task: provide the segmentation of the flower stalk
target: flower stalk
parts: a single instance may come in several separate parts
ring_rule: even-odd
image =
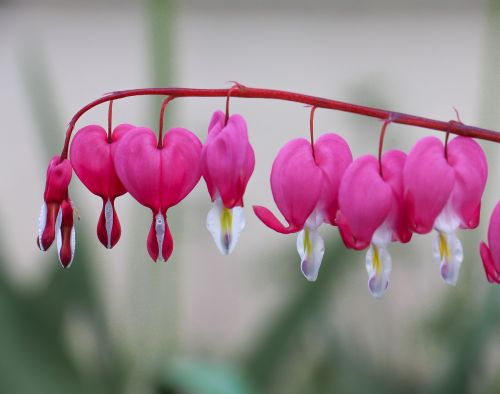
[[[67,158],[70,140],[74,127],[81,116],[99,104],[128,97],[152,95],[169,96],[173,98],[184,97],[229,97],[268,99],[274,99],[295,102],[322,108],[336,110],[379,119],[392,119],[392,123],[408,125],[470,137],[496,142],[500,142],[500,132],[464,124],[456,120],[443,121],[367,106],[360,105],[288,91],[260,88],[254,88],[237,84],[229,89],[204,89],[182,88],[148,88],[117,91],[109,93],[91,102],[79,110],[73,117],[69,123],[64,144],[61,155],[61,160]]]

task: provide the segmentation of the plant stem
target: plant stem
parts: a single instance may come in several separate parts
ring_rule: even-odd
[[[229,89],[203,89],[181,88],[148,88],[119,91],[113,92],[93,101],[82,108],[74,115],[69,124],[60,160],[67,158],[69,143],[72,132],[79,118],[85,113],[94,107],[102,103],[133,96],[160,95],[176,97],[227,97],[230,92],[232,97],[248,98],[273,99],[296,102],[322,108],[331,109],[381,119],[392,119],[392,122],[446,132],[453,134],[476,138],[500,143],[500,132],[490,130],[464,124],[455,120],[443,121],[361,105],[354,104],[287,91],[247,87],[239,84]]]

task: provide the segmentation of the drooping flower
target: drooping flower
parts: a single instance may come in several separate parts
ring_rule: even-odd
[[[98,125],[89,125],[79,130],[73,139],[70,151],[70,161],[78,177],[91,192],[102,198],[103,205],[97,226],[97,234],[100,241],[106,248],[111,249],[118,241],[121,234],[121,228],[114,204],[115,198],[126,193],[126,190],[117,176],[112,158],[114,151],[119,140],[134,126],[127,124],[121,124],[115,128],[109,138],[104,128]]]
[[[411,233],[408,228],[404,212],[403,193],[403,170],[406,157],[404,152],[397,150],[390,150],[383,155],[380,163],[374,156],[368,155],[358,158],[347,168],[341,182],[339,193],[339,202],[338,225],[343,240],[346,246],[353,249],[360,250],[369,247],[366,257],[366,267],[369,278],[368,283],[369,290],[373,296],[378,298],[382,296],[387,288],[392,267],[392,260],[386,246],[393,241],[408,242],[411,238]]]
[[[40,249],[44,251],[50,247],[56,235],[57,226],[56,221],[61,209],[61,205],[65,200],[69,200],[68,189],[72,174],[72,168],[69,160],[66,159],[62,160],[56,155],[51,160],[47,170],[45,191],[44,192],[44,202],[42,206],[39,218],[39,223],[37,243]]]
[[[409,226],[412,231],[423,234],[429,232],[434,228],[437,232],[433,246],[433,253],[440,266],[441,276],[446,283],[454,285],[457,281],[460,267],[463,259],[463,251],[461,243],[454,233],[457,228],[474,229],[479,223],[481,200],[486,182],[488,170],[486,157],[481,147],[473,139],[466,137],[456,137],[449,143],[446,151],[441,141],[434,137],[426,137],[419,141],[409,153],[404,170],[405,201],[408,211]]]
[[[495,207],[491,216],[488,231],[488,244],[481,242],[480,247],[480,253],[487,278],[490,283],[495,283],[500,284],[500,202],[498,202]]]
[[[182,128],[175,128],[168,131],[163,139],[162,145],[158,147],[156,135],[153,131],[147,128],[135,128],[126,133],[116,146],[113,156],[113,160],[118,177],[127,190],[138,202],[152,210],[153,217],[147,241],[147,249],[152,259],[166,261],[171,255],[173,248],[173,242],[167,221],[167,210],[181,201],[192,190],[199,180],[201,175],[200,163],[201,149],[201,141],[191,132]]]
[[[286,228],[269,209],[261,206],[254,206],[254,212],[264,224],[278,232],[285,234],[299,232],[297,243],[297,249],[301,259],[301,271],[309,281],[316,281],[324,252],[324,243],[318,231],[319,226],[323,223],[336,224],[336,217],[338,209],[338,191],[341,179],[345,170],[352,161],[352,156],[349,146],[343,138],[332,133],[321,135],[314,145],[314,151],[308,140],[300,138],[290,141],[280,150],[273,164],[271,175],[271,186],[274,199],[281,213],[289,224]]]
[[[207,186],[213,205],[207,216],[207,227],[221,253],[227,255],[233,251],[240,234],[245,225],[245,221],[243,209],[243,196],[248,182],[253,172],[255,164],[254,152],[249,142],[246,123],[243,117],[239,115],[231,115],[225,125],[225,113],[218,111],[213,114],[208,130],[208,138],[202,149],[201,158],[201,170]]]

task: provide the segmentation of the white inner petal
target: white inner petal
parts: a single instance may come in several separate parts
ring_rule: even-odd
[[[104,210],[105,223],[105,227],[107,235],[107,248],[111,250],[111,236],[113,225],[113,208],[110,200],[108,198],[108,200],[105,205]]]
[[[68,265],[67,267],[69,268],[72,264],[74,258],[76,245],[76,235],[75,228],[76,227],[72,226],[70,242],[71,252],[71,260]]]
[[[369,279],[368,280],[368,287],[371,294],[376,298],[381,298],[384,294],[388,286],[389,278],[392,268],[392,260],[389,253],[385,247],[380,247],[375,244],[371,244],[369,250],[367,251],[365,263]]]
[[[161,261],[165,261],[164,257],[162,253],[162,248],[164,240],[165,230],[165,221],[161,213],[158,213],[155,217],[155,228],[156,236],[158,247],[158,257]]]
[[[392,235],[393,231],[388,221],[386,219],[377,229],[373,234],[371,243],[376,245],[382,248],[384,248],[390,243],[392,239]]]
[[[62,235],[61,231],[62,215],[62,205],[59,209],[55,224],[55,228],[56,242],[58,252],[59,260],[60,258],[60,254],[62,246]]]
[[[212,236],[217,247],[223,255],[227,255],[233,252],[241,232],[245,226],[244,207],[236,206],[231,209],[225,208],[220,197],[217,197],[214,202],[212,207],[208,213],[206,226]]]
[[[324,242],[318,231],[316,229],[312,229],[306,226],[303,230],[299,232],[297,240],[297,250],[301,259],[301,270],[307,280],[314,281],[317,279],[324,253]]]
[[[455,233],[446,233],[441,231],[437,231],[433,243],[433,254],[436,260],[440,265],[440,272],[442,277],[445,282],[451,285],[455,285],[458,279],[460,267],[463,260],[463,250],[462,245]]]
[[[40,212],[38,223],[38,241],[40,249],[43,251],[45,250],[43,245],[42,242],[42,237],[44,230],[46,226],[47,214],[47,206],[45,202],[42,205]]]
[[[436,219],[434,223],[434,228],[441,232],[448,233],[452,233],[458,228],[460,224],[460,220],[458,216],[452,206],[451,199],[449,199],[447,203],[441,212]]]

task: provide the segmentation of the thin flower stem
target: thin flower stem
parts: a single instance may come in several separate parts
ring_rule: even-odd
[[[237,82],[234,86],[229,89],[226,97],[225,116],[224,126],[225,124],[226,126],[230,115],[229,114],[229,105],[230,97],[234,90],[239,89],[241,85],[240,86]]]
[[[157,148],[160,149],[163,147],[163,136],[164,118],[164,114],[167,106],[169,102],[176,98],[173,96],[169,96],[163,101],[160,112],[159,129],[158,139]]]
[[[231,93],[231,97],[248,98],[273,99],[296,102],[313,106],[341,111],[381,119],[394,118],[394,123],[409,125],[460,135],[496,142],[500,142],[500,132],[467,125],[456,121],[442,121],[371,107],[359,105],[287,91],[247,87],[239,84]],[[74,115],[70,122],[66,133],[66,137],[61,156],[61,160],[67,158],[69,144],[74,127],[81,116],[89,110],[102,103],[134,96],[159,95],[177,97],[227,97],[230,89],[202,89],[180,88],[145,88],[113,92],[93,101],[82,108]]]
[[[108,143],[111,143],[112,141],[112,123],[113,105],[113,101],[112,99],[109,103],[108,112],[108,132],[107,137]]]
[[[382,163],[381,158],[382,160],[383,145],[386,131],[387,127],[390,123],[394,121],[393,117],[390,118],[385,120],[384,120],[380,135],[379,142],[378,152],[379,170],[381,177],[383,177]]]
[[[310,116],[310,140],[312,151],[313,157],[315,161],[314,137],[314,115],[317,108],[317,106],[313,106],[311,109]]]

